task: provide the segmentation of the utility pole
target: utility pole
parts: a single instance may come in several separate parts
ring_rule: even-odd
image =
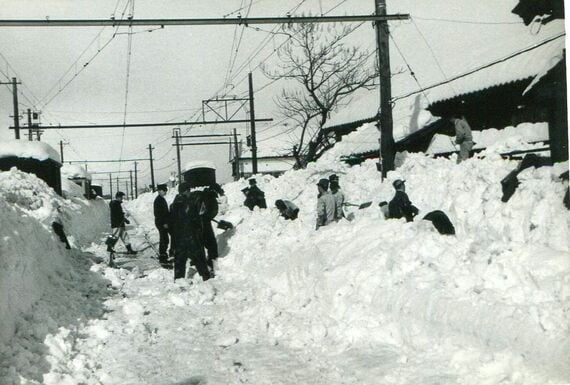
[[[125,189],[127,196],[127,200],[131,199],[129,197],[129,188],[128,181],[125,181]],[[132,180],[131,182],[131,190],[132,188]],[[132,190],[131,193],[132,195]]]
[[[154,175],[153,160],[153,156],[152,152],[153,148],[150,143],[148,147],[149,151],[150,168],[151,174],[151,186],[152,192],[155,192],[155,182]]]
[[[375,21],[377,40],[379,68],[380,88],[380,115],[378,123],[378,128],[380,132],[380,141],[379,164],[381,168],[382,178],[385,178],[388,172],[394,169],[395,149],[395,144],[393,136],[393,123],[391,105],[391,75],[389,47],[389,28],[386,19],[378,19]],[[375,0],[376,16],[386,16],[387,12],[386,4],[386,0]]]
[[[112,179],[112,175],[113,174],[109,173],[109,185],[110,195],[110,199],[114,198],[113,197],[113,190]]]
[[[252,153],[252,174],[257,174],[257,147],[256,143],[255,120],[254,101],[253,84],[252,75],[251,71],[248,75],[249,85],[249,91],[250,113],[250,117],[251,137],[252,145],[251,149]]]
[[[133,179],[132,170],[129,171],[130,183],[130,195],[133,196]]]
[[[179,133],[180,129],[175,127],[174,131],[175,137],[175,142],[177,153],[177,162],[178,178],[179,184],[182,183],[181,166],[180,148],[179,137]]]
[[[28,133],[29,141],[31,141],[33,140],[32,135],[33,135],[32,124],[32,118],[31,109],[28,108],[27,110],[28,126]]]
[[[59,144],[60,146],[60,152],[61,162],[62,164],[64,163],[64,159],[63,144],[64,146],[63,140],[60,140]],[[30,130],[30,132],[30,141],[32,134]]]
[[[14,121],[15,139],[20,139],[19,112],[18,103],[17,88],[17,84],[21,84],[22,83],[18,83],[16,78],[14,77],[11,82],[0,82],[0,85],[12,85],[13,101],[13,115]]]
[[[134,171],[135,175],[134,184],[134,192],[133,199],[139,198],[138,197],[138,175],[137,166],[137,162],[134,162]]]
[[[120,190],[119,182],[119,178],[117,175],[116,180],[116,189],[118,193]]]
[[[239,160],[239,149],[237,139],[237,131],[234,127],[233,131],[234,135],[234,140],[235,154],[234,158],[235,166],[235,178],[237,181],[240,177]]]

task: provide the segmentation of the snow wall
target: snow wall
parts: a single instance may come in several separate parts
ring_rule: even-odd
[[[281,340],[293,332],[289,341],[317,347],[332,339],[339,350],[389,341],[413,348],[431,340],[422,336],[438,337],[463,346],[483,346],[497,352],[518,352],[519,359],[554,378],[570,379],[569,299],[570,295],[570,215],[561,202],[567,185],[557,177],[568,168],[568,164],[526,170],[519,175],[521,184],[509,202],[503,204],[500,180],[516,167],[517,162],[502,160],[499,155],[487,152],[484,159],[471,159],[456,166],[455,159],[432,159],[421,154],[400,154],[399,167],[382,183],[373,161],[349,168],[329,155],[304,170],[289,172],[278,178],[257,175],[258,186],[266,193],[268,208],[277,199],[291,199],[302,209],[298,221],[284,221],[274,209],[249,211],[243,207],[243,195],[240,191],[248,182],[243,180],[225,185],[229,208],[223,218],[239,224],[228,243],[219,240],[222,256],[217,279],[231,281],[248,280],[242,287],[255,286],[249,297],[260,304],[252,313],[259,327]],[[336,172],[348,202],[374,201],[370,208],[356,211],[353,222],[343,221],[315,231],[316,182]],[[393,197],[392,181],[398,178],[406,179],[409,197],[420,210],[420,216],[414,223],[381,219],[378,203]],[[456,227],[457,236],[441,236],[430,223],[418,219],[435,209],[446,212]],[[471,370],[482,371],[490,369],[482,365]]]
[[[60,197],[42,180],[33,175],[12,168],[9,172],[0,172],[0,343],[0,358],[18,356],[16,351],[7,352],[11,348],[18,350],[18,343],[10,346],[9,342],[17,332],[29,332],[41,338],[49,328],[59,326],[52,320],[57,315],[49,313],[70,314],[77,317],[89,309],[80,310],[75,313],[64,309],[82,301],[74,302],[75,296],[82,296],[80,282],[88,279],[85,275],[91,261],[78,249],[100,240],[104,231],[109,231],[109,214],[107,204],[101,199],[85,200],[70,181],[63,181],[64,198]],[[53,232],[51,224],[58,216],[73,248],[68,251]],[[45,330],[28,330],[27,325],[41,325]],[[33,317],[39,317],[43,322],[32,322]]]

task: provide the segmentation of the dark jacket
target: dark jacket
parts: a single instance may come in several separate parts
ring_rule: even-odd
[[[169,226],[173,247],[192,247],[193,243],[192,234],[192,229],[193,225],[191,220],[190,211],[190,200],[181,194],[178,194],[170,206],[170,217]]]
[[[169,222],[169,210],[168,205],[164,197],[159,195],[155,198],[153,206],[155,221],[155,225],[158,227],[162,227]]]
[[[116,228],[124,226],[127,221],[124,213],[122,207],[122,202],[116,200],[112,200],[109,205],[110,209],[110,213],[111,225],[112,228]]]
[[[193,191],[188,198],[180,194],[177,195],[170,207],[170,228],[173,244],[185,247],[193,247],[195,251],[202,250],[205,245],[204,235],[206,226],[211,226],[210,221],[218,214],[218,204],[214,193],[207,191]]]
[[[418,209],[414,206],[413,206],[406,193],[402,191],[396,191],[394,198],[390,201],[388,205],[389,211],[389,218],[394,218],[398,219],[404,217],[409,222],[413,221],[414,216],[418,214]]]
[[[280,210],[281,216],[285,218],[285,219],[289,219],[293,220],[297,218],[298,217],[299,209],[293,202],[286,200],[282,200],[285,206],[284,210]]]
[[[246,196],[244,203],[245,207],[246,205],[251,211],[256,205],[260,208],[267,208],[266,204],[264,192],[255,185],[251,186],[242,190]]]

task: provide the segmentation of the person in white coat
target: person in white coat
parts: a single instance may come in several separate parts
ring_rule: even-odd
[[[336,204],[335,200],[333,196],[329,190],[329,179],[320,179],[317,184],[318,190],[317,213],[316,230],[323,226],[325,226],[335,221],[336,209]]]

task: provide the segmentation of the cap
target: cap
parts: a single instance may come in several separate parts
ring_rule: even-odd
[[[383,201],[379,203],[379,206],[381,207],[384,206],[389,204],[385,201]]]
[[[219,195],[224,195],[224,191],[221,186],[217,183],[213,183],[213,184],[209,186],[209,189],[215,192]]]
[[[333,182],[334,181],[338,182],[339,181],[339,177],[335,174],[333,174],[329,176],[329,181]]]
[[[395,189],[402,188],[400,187],[404,186],[405,180],[398,179],[393,182],[393,186]]]
[[[157,186],[157,190],[162,191],[166,191],[164,192],[168,191],[167,185],[165,184],[158,184]]]
[[[191,186],[190,187],[190,183],[186,182],[181,182],[178,187],[178,192],[181,194],[185,192],[186,191],[190,190]]]
[[[256,179],[252,178],[250,179],[249,180],[249,184],[251,185],[256,184]]]
[[[324,179],[320,179],[317,185],[323,188],[324,190],[328,190],[329,185],[329,181],[330,180],[322,178]]]
[[[121,191],[118,191],[115,195],[116,198],[125,196],[125,193]]]

